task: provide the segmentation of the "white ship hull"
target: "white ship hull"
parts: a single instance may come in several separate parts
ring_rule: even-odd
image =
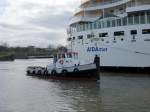
[[[121,37],[116,38],[115,42],[113,36],[109,37],[105,37],[103,42],[99,37],[93,39],[93,43],[89,40],[82,41],[82,40],[77,41],[73,42],[70,46],[73,52],[78,52],[79,54],[79,59],[81,60],[85,59],[87,63],[92,63],[94,58],[96,54],[100,56],[101,61],[100,63],[103,68],[103,66],[106,67],[150,67],[150,35],[148,34],[144,35],[140,34],[143,28],[146,29],[146,28],[150,28],[150,25],[149,24],[145,25],[141,25],[127,26],[105,29],[95,30],[92,31],[96,34],[98,32],[104,32],[106,31],[110,33],[116,31],[122,31],[120,30],[126,31],[125,37],[122,38],[125,40],[121,40]],[[135,40],[131,39],[133,38],[129,33],[130,29],[131,30],[134,29],[138,31],[139,33],[139,34],[135,36]],[[89,31],[85,31],[87,32],[82,32],[74,34],[75,35],[81,35],[79,34],[85,35],[91,32]]]
[[[141,68],[146,67],[144,68],[150,67],[150,1],[148,0],[102,0],[104,1],[98,0],[84,0],[79,7],[80,10],[77,10],[74,15],[69,24],[68,37],[68,49],[74,52],[79,52],[79,60],[84,60],[88,63],[92,63],[96,54],[100,56],[100,63],[101,67],[132,67]]]

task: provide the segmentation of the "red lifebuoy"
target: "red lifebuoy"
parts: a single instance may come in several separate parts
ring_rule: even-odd
[[[61,64],[65,63],[63,62],[65,61],[61,59],[59,62]]]

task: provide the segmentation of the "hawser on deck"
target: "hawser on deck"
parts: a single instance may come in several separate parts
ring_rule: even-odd
[[[79,53],[79,60],[85,59],[87,62],[91,63],[95,55],[96,54],[100,56],[101,64],[101,69],[117,69],[119,68],[124,70],[128,69],[133,70],[144,70],[148,71],[150,67],[150,10],[150,0],[82,0],[81,4],[75,12],[72,18],[69,23],[68,31],[68,50]]]

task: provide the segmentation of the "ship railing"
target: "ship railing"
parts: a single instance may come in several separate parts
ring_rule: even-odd
[[[145,2],[141,1],[143,2],[131,2],[127,4],[127,7],[133,7],[145,5],[150,5],[150,1]]]
[[[101,6],[114,3],[121,1],[123,0],[111,0],[113,1],[105,2],[97,3],[91,2],[88,6],[84,7],[84,5],[79,6],[82,8],[92,7]]]
[[[124,26],[132,25],[143,24],[150,24],[150,12],[148,11],[146,12],[140,13],[137,15],[138,14],[132,15],[130,15],[126,17],[122,18],[117,17],[115,18],[102,19],[92,22],[81,24],[77,24],[73,26],[70,27],[70,31],[71,33],[75,32],[88,31],[86,30],[100,29],[113,27]]]

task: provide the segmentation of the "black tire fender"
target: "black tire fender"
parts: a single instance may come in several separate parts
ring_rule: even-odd
[[[76,68],[72,71],[77,72],[79,72],[79,70],[80,69]]]
[[[45,75],[48,75],[48,71],[46,69],[44,72]]]
[[[66,70],[62,70],[62,74],[64,75],[68,73],[68,71]]]
[[[32,74],[35,74],[35,71],[33,71]]]
[[[51,75],[56,75],[57,71],[56,73],[56,70],[52,70],[51,73]]]
[[[38,75],[41,75],[42,73],[42,71],[40,70],[38,70]]]
[[[28,69],[27,74],[31,74],[29,70]]]

